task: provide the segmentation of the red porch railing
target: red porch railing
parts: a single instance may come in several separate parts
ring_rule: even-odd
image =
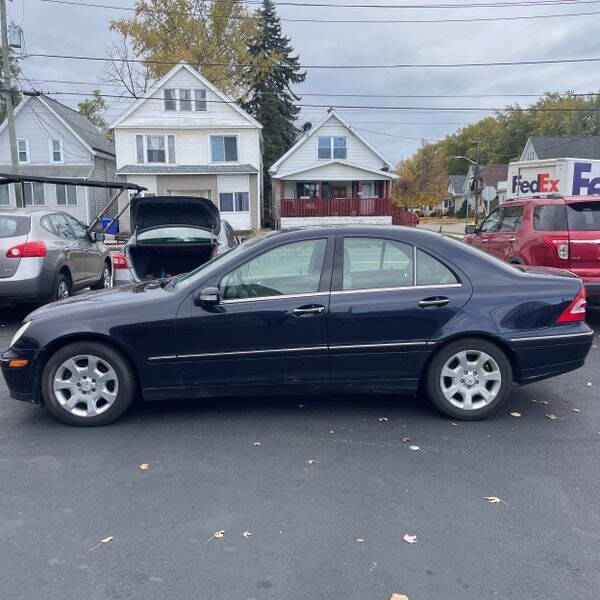
[[[387,216],[392,215],[392,204],[389,198],[378,197],[366,198],[316,198],[281,199],[281,217],[314,217],[337,216]]]
[[[392,206],[392,224],[405,226],[416,227],[419,223],[420,219],[417,215],[403,208],[396,206]]]

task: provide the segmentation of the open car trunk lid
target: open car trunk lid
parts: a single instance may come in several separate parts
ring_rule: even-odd
[[[567,218],[569,229],[569,258],[571,271],[583,279],[600,282],[600,199],[589,197],[575,200],[571,199],[566,199]]]
[[[130,221],[132,231],[138,232],[152,227],[182,224],[198,227],[208,230],[217,235],[220,229],[220,217],[218,209],[209,199],[197,197],[179,196],[141,196],[132,198],[130,210]]]

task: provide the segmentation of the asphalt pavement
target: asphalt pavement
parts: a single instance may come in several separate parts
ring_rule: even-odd
[[[0,381],[0,594],[1,600],[203,600],[300,599],[389,600],[394,592],[415,600],[597,600],[600,596],[600,477],[598,464],[600,439],[600,342],[597,334],[586,366],[570,375],[516,389],[500,415],[484,422],[454,423],[414,398],[383,396],[326,396],[139,403],[114,425],[95,429],[76,429],[58,423],[41,409],[9,399],[4,382]],[[6,348],[25,311],[0,311],[0,348]],[[600,312],[588,319],[599,334]],[[417,537],[413,544],[402,540],[406,534]]]

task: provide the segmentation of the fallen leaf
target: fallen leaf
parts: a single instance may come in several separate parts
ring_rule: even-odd
[[[522,416],[520,412],[515,412],[517,411],[510,413],[511,416],[517,418]]]
[[[494,504],[503,502],[499,497],[493,496],[487,496],[489,497],[484,497],[488,502]]]
[[[259,446],[261,446],[261,442],[257,441],[252,444],[255,446],[261,447]]]
[[[572,410],[571,408],[572,412],[579,413],[580,411],[580,409],[576,408],[572,408]]]
[[[330,430],[329,432],[330,434],[334,434],[334,430]]]
[[[245,538],[247,539],[248,538],[253,535],[252,534],[250,531],[244,531],[241,535]]]
[[[420,447],[415,445],[411,445],[410,447],[409,445],[409,449],[413,451],[417,451],[420,450]]]
[[[451,422],[451,425],[453,426],[457,426],[459,425],[455,422]]]
[[[365,539],[364,541],[364,538],[356,538],[356,542],[360,543],[364,543]]]
[[[592,382],[587,382],[586,385],[588,387],[592,387]]]
[[[378,420],[381,422],[385,422],[388,421],[388,418],[384,417],[380,417]]]
[[[548,413],[547,415],[546,413],[546,417],[550,419],[551,420],[555,420],[559,418],[554,414],[552,413]]]
[[[100,542],[88,550],[88,552],[94,550],[99,547],[103,544],[107,544],[111,542],[114,538],[113,536],[109,536],[100,540]]]
[[[538,404],[547,405],[549,404],[548,401],[542,400],[535,400],[535,399],[531,401]]]
[[[410,442],[410,438],[408,437],[402,437],[402,440],[401,438],[402,443],[405,443]]]
[[[205,543],[207,543],[213,540],[214,539],[220,539],[224,537],[225,530],[219,530],[215,532]]]
[[[393,593],[390,599],[391,600],[409,600],[408,596],[401,594]]]
[[[407,543],[412,544],[417,543],[416,535],[405,534],[403,537],[403,540]]]
[[[308,462],[306,463],[310,465],[314,464],[318,464],[318,461],[314,459],[310,459],[305,462]]]
[[[147,463],[143,463],[139,465],[139,469],[144,471],[149,469],[149,464]]]

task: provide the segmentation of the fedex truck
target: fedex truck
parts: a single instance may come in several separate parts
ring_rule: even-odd
[[[554,194],[565,196],[577,196],[600,195],[600,160],[560,158],[534,161],[513,162],[509,164],[507,187],[507,200],[513,200],[520,197],[539,195]]]

